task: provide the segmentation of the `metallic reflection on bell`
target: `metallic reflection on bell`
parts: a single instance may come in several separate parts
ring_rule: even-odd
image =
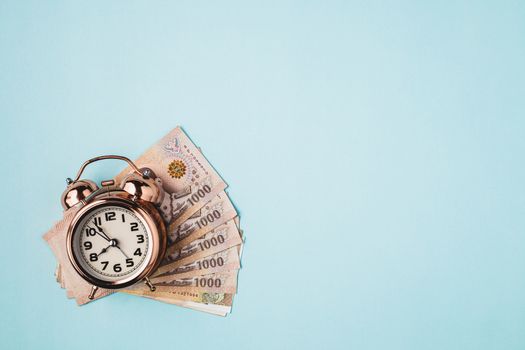
[[[122,180],[121,188],[135,198],[151,202],[155,204],[159,204],[163,201],[164,192],[159,187],[155,180],[155,176],[153,172],[149,169],[141,169],[142,172],[147,171],[148,177],[143,177],[133,173],[130,174]]]
[[[79,180],[69,184],[66,189],[63,193],[61,197],[61,203],[65,211],[66,210],[78,204],[92,193],[98,189],[98,187],[93,181],[87,180]]]

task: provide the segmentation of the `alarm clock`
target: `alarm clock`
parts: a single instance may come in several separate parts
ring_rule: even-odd
[[[124,288],[142,281],[154,292],[155,288],[148,278],[157,268],[165,254],[167,241],[166,228],[159,211],[158,206],[162,201],[164,194],[161,183],[151,169],[145,168],[140,169],[126,157],[114,155],[104,155],[87,160],[80,168],[75,179],[67,179],[68,186],[60,199],[65,210],[77,210],[69,225],[66,238],[67,255],[75,271],[86,281],[93,286],[88,299],[93,299],[98,288],[115,289]],[[102,181],[98,187],[94,181],[79,178],[87,165],[104,159],[114,159],[126,161],[133,170],[117,185],[113,179]]]

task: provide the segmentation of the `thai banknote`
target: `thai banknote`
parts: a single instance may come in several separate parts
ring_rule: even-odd
[[[181,300],[172,298],[168,296],[161,297],[157,295],[157,296],[142,295],[134,294],[128,293],[134,295],[141,296],[150,299],[178,306],[211,314],[221,316],[225,316],[231,312],[231,306],[220,305],[197,303],[197,302]]]
[[[161,275],[150,279],[152,283],[169,282],[170,280],[184,278],[192,277],[225,271],[232,271],[240,269],[240,262],[239,255],[240,245],[238,245],[212,255],[204,257],[183,265],[174,268]]]
[[[156,276],[163,274],[169,271],[202,258],[222,251],[242,243],[242,239],[236,226],[233,220],[231,220],[226,223],[217,227],[213,230],[178,250],[166,256],[161,265],[153,275]]]
[[[157,292],[159,291],[152,292],[148,289],[134,290],[127,290],[121,291],[124,293],[147,297],[155,299],[159,298],[163,299],[193,302],[206,305],[211,305],[232,306],[234,293],[213,293],[201,291],[191,292],[183,290],[176,290]]]
[[[237,271],[227,271],[224,272],[186,278],[173,279],[169,281],[156,283],[155,286],[156,289],[154,293],[159,293],[175,291],[183,291],[189,293],[207,292],[212,293],[236,293],[237,281]],[[143,284],[137,284],[124,290],[145,291],[150,291],[149,287]]]
[[[170,194],[167,202],[163,203],[162,210],[171,214],[167,217],[172,226],[179,226],[214,197],[225,189],[227,185],[180,127],[177,127],[160,140],[134,162],[140,168],[145,167],[149,168],[161,179],[164,189]],[[128,167],[121,172],[116,178],[117,184],[132,170]]]
[[[168,255],[177,250],[184,246],[218,226],[237,216],[237,213],[227,194],[223,191],[213,198],[184,222],[178,226],[173,224],[173,222],[168,225]]]

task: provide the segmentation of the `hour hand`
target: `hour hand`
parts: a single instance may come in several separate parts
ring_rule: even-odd
[[[97,255],[97,257],[106,252],[107,252],[107,249],[112,246],[110,245],[106,247],[101,250]]]

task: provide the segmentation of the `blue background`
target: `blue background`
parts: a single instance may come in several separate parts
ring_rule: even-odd
[[[355,349],[525,349],[525,203],[523,154],[525,150],[525,2],[517,1],[380,2],[376,1],[174,2],[122,1],[2,1],[0,5],[1,253],[0,336],[2,348],[77,349],[103,349],[118,345],[130,348]],[[135,297],[118,294],[79,309],[55,283],[53,275],[56,260],[40,236],[61,216],[59,198],[65,186],[65,177],[74,175],[83,160],[109,152],[136,157],[154,142],[180,123],[230,184],[229,193],[240,210],[247,240],[233,313],[225,319]],[[122,166],[108,161],[88,172],[88,176],[112,177]]]

